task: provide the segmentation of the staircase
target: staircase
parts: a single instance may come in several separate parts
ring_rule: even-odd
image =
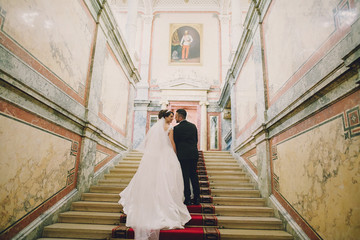
[[[183,230],[161,230],[160,239],[182,239],[186,240],[207,239],[260,239],[265,240],[276,239],[294,239],[291,235],[282,230],[282,222],[274,216],[273,209],[265,206],[265,199],[261,198],[260,193],[229,152],[205,152],[200,154],[198,172],[201,189],[201,206],[188,206],[192,219]],[[60,239],[126,239],[133,238],[133,233],[131,229],[125,227],[126,216],[121,213],[122,207],[118,204],[119,194],[127,185],[136,171],[142,155],[138,152],[130,152],[110,173],[105,175],[105,179],[99,181],[98,185],[92,186],[89,193],[83,193],[81,201],[73,202],[71,211],[60,214],[58,223],[45,227],[41,240]]]

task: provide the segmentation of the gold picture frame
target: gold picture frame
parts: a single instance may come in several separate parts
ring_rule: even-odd
[[[169,64],[174,65],[202,65],[202,34],[203,25],[194,23],[174,23],[170,25],[169,40]]]

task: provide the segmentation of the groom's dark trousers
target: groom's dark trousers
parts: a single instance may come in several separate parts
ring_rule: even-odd
[[[195,199],[200,197],[200,191],[198,177],[196,170],[197,170],[198,154],[197,144],[198,142],[198,134],[197,129],[195,125],[183,119],[178,125],[174,127],[174,141],[176,146],[177,154],[182,170],[184,182],[184,191],[185,201],[189,201],[191,193],[189,179],[191,179],[191,182]]]

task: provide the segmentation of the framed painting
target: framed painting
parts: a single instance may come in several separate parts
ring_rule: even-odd
[[[186,64],[184,65],[191,64],[202,64],[202,24],[191,24],[170,24],[170,49],[169,54],[170,64],[181,64],[179,65]]]

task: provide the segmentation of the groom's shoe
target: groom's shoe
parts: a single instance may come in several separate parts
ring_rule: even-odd
[[[189,205],[191,205],[191,201],[188,199],[187,198],[184,202],[184,204],[188,206]]]
[[[200,199],[201,201],[200,197],[194,197],[196,198],[192,199],[192,204],[195,205],[200,205]]]

